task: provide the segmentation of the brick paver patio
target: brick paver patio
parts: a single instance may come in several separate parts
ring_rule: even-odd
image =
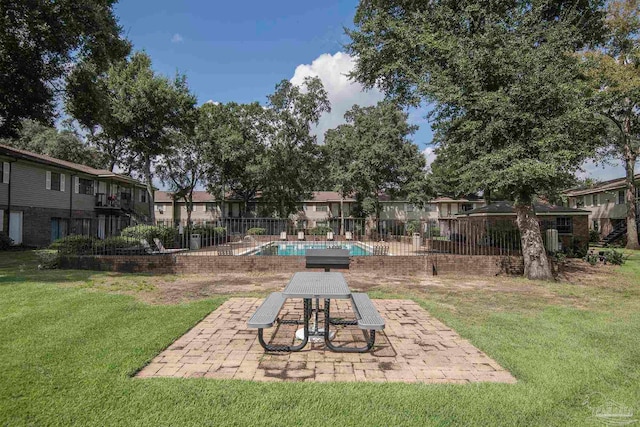
[[[246,322],[262,300],[255,298],[231,298],[155,358],[138,373],[136,377],[198,377],[263,381],[347,381],[449,383],[490,382],[516,383],[512,375],[454,331],[431,316],[415,302],[408,300],[373,300],[386,323],[385,332],[377,335],[375,349],[370,353],[336,353],[324,349],[324,343],[310,343],[303,351],[295,353],[266,353],[258,343],[256,330],[247,329]],[[282,325],[264,331],[266,340],[273,334],[272,343],[291,344],[297,325]],[[364,342],[363,334],[356,326],[338,327],[335,342]],[[288,319],[300,319],[302,315],[302,301],[287,301],[281,314]],[[353,317],[349,301],[332,301],[332,317]]]

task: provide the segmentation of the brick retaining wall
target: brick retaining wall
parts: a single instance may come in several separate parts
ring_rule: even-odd
[[[129,256],[102,256],[66,256],[60,261],[61,268],[70,268],[125,272],[146,272],[160,274],[172,273],[183,274],[202,274],[220,272],[275,272],[290,273],[305,270],[305,258],[301,256],[280,257],[276,256],[237,256],[181,255]],[[456,274],[464,274],[486,276],[501,274],[522,275],[524,270],[522,257],[490,256],[476,256],[445,254],[438,254],[425,257],[419,256],[368,256],[351,258],[350,271],[357,272],[378,272],[382,274],[404,275],[431,274],[435,269],[439,275]]]

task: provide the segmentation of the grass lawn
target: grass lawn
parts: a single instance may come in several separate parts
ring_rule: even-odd
[[[508,283],[517,291],[493,292],[479,286],[457,289],[450,278],[451,287],[434,288],[377,286],[371,296],[412,298],[510,371],[518,379],[518,384],[418,385],[391,383],[256,383],[240,381],[200,379],[134,379],[130,376],[182,334],[222,303],[227,296],[215,296],[186,303],[150,304],[135,296],[141,292],[154,293],[156,277],[83,271],[38,271],[32,252],[0,253],[0,425],[279,425],[381,425],[583,425],[592,423],[590,407],[603,403],[605,397],[631,407],[640,421],[640,253],[634,253],[621,268],[611,268],[595,283],[533,283],[522,279],[496,278],[496,282]]]

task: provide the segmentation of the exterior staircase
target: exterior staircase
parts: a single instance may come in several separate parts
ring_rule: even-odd
[[[627,228],[626,219],[621,225],[613,229],[608,235],[603,238],[601,242],[603,246],[607,246],[617,241],[626,236]],[[640,216],[637,216],[636,221],[637,229],[640,230]]]

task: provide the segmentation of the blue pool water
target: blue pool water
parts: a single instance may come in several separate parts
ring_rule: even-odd
[[[372,255],[369,251],[356,244],[350,243],[338,244],[334,243],[309,243],[271,243],[258,251],[255,255],[266,255],[289,256],[304,256],[307,249],[326,249],[328,245],[332,248],[336,248],[349,249],[349,256],[359,256]]]

